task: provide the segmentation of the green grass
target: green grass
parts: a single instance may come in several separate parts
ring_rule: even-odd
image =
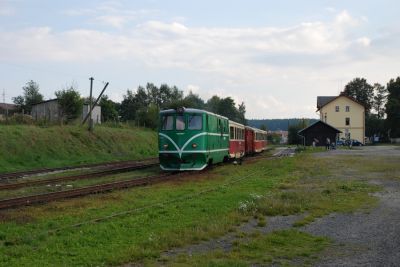
[[[136,128],[115,128],[98,126],[92,134],[87,131],[85,127],[73,126],[53,126],[46,128],[36,126],[18,125],[0,125],[0,173],[13,171],[47,167],[56,167],[108,161],[131,160],[157,156],[157,133],[148,129]]]
[[[117,265],[127,262],[136,262],[155,265],[160,259],[163,251],[219,237],[235,230],[237,226],[258,214],[260,218],[265,215],[282,215],[306,212],[310,217],[301,224],[310,222],[315,218],[331,212],[349,212],[361,207],[374,205],[376,199],[367,194],[377,189],[360,181],[353,181],[329,179],[333,170],[327,165],[328,159],[313,159],[307,153],[297,157],[274,160],[263,160],[238,166],[227,165],[216,168],[202,175],[195,175],[181,181],[167,182],[147,187],[135,188],[106,194],[94,195],[81,198],[55,202],[46,205],[29,207],[17,210],[0,211],[0,265],[11,266],[90,266]],[[274,246],[267,245],[277,239],[282,239],[280,253],[260,257],[255,253],[244,260],[243,264],[250,262],[268,262],[296,257],[307,258],[327,244],[325,240],[292,230],[276,233],[272,237],[264,236],[256,237],[238,243],[240,248],[221,263],[235,262],[237,255],[247,255],[248,251],[246,246],[254,246],[257,252]],[[211,264],[219,258],[218,253],[209,258]],[[308,241],[294,253],[291,248]],[[88,222],[78,227],[69,227],[79,222]],[[269,222],[259,219],[260,226]],[[118,213],[122,215],[105,219],[109,216]],[[91,221],[99,218],[105,218],[96,222]],[[172,258],[170,264],[176,261]]]
[[[239,241],[234,243],[234,247],[231,251],[227,252],[219,250],[206,253],[199,253],[191,256],[185,255],[180,255],[171,262],[165,261],[171,265],[180,266],[178,265],[187,266],[251,266],[256,263],[260,265],[269,265],[273,264],[281,266],[290,265],[291,260],[302,258],[304,263],[310,262],[316,258],[315,254],[321,251],[332,242],[326,238],[317,237],[295,230],[280,230],[267,235],[263,235],[257,232],[247,235],[243,235]]]

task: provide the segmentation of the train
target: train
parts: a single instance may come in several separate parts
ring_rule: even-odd
[[[267,132],[262,130],[250,127],[230,120],[223,116],[204,110],[189,108],[179,108],[160,111],[159,144],[159,160],[161,169],[167,171],[177,171],[202,170],[213,164],[230,161],[241,161],[244,156],[262,152],[267,148]]]

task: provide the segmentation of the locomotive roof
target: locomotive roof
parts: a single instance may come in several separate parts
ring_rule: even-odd
[[[217,117],[228,120],[228,118],[211,112],[204,110],[197,109],[191,108],[186,108],[185,107],[184,112],[195,113],[204,113],[216,116]],[[160,114],[167,114],[172,113],[176,113],[178,112],[174,109],[167,109],[169,110],[164,110],[160,111]]]

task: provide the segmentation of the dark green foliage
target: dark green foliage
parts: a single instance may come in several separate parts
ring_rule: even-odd
[[[237,108],[235,102],[231,97],[221,98],[215,95],[213,97],[208,100],[206,104],[205,109],[216,114],[218,114],[226,117],[231,120],[244,124],[245,122],[244,115],[245,117],[245,106],[243,102],[242,102],[240,106],[239,105],[240,110]]]
[[[400,137],[400,77],[395,79],[397,80],[391,79],[387,85],[388,94],[387,98],[386,109],[387,118],[386,121],[387,127],[389,130],[390,137],[395,138]]]
[[[362,78],[355,78],[346,85],[344,90],[342,94],[349,96],[353,98],[358,102],[364,105],[366,114],[369,114],[373,104],[374,90],[373,86],[367,83],[366,79]]]
[[[103,95],[100,101],[101,111],[101,115],[102,119],[104,122],[113,121],[118,121],[117,103],[116,103],[109,99],[107,95]]]
[[[375,96],[374,94],[373,101],[373,107],[377,115],[378,119],[382,119],[383,118],[385,113],[385,109],[384,107],[386,102],[387,96],[387,89],[386,87],[379,84],[380,83],[375,83],[373,89],[374,87]]]
[[[380,118],[379,118],[377,114],[371,114],[365,118],[365,125],[366,133],[365,131],[366,136],[371,137],[375,135],[375,136],[379,136],[381,140],[386,138],[386,133],[387,131],[385,127],[384,119]]]
[[[78,91],[76,90],[71,86],[70,88],[61,90],[60,91],[56,91],[55,94],[58,100],[58,102],[60,106],[60,113],[61,111],[60,117],[63,121],[68,122],[72,121],[78,118],[82,113],[83,100],[80,95]]]
[[[234,121],[245,124],[245,116],[246,108],[244,102],[242,102],[237,109],[235,102],[231,97],[221,98],[217,96],[214,96],[206,102],[197,95],[190,91],[188,95],[184,97],[183,92],[175,86],[171,87],[163,83],[159,88],[151,83],[147,83],[146,88],[139,86],[136,92],[128,90],[119,108],[119,113],[122,121],[134,121],[136,125],[144,126],[152,128],[158,127],[158,114],[160,110],[167,109],[175,109],[179,107],[202,109],[204,109],[220,115],[225,116]]]
[[[43,97],[44,96],[39,93],[39,85],[35,82],[32,80],[28,82],[27,82],[25,86],[22,88],[24,92],[23,96],[18,96],[13,98],[13,102],[17,105],[17,108],[20,112],[23,111],[27,113],[30,113],[32,109],[32,105],[43,101]]]
[[[204,100],[199,97],[199,95],[195,94],[191,91],[190,91],[188,95],[184,98],[184,106],[189,108],[204,109],[205,107],[205,105]]]
[[[261,130],[267,131],[267,125],[266,124],[262,124],[260,127]]]
[[[302,137],[298,135],[298,132],[302,129],[306,128],[307,127],[309,123],[307,120],[304,119],[299,122],[300,123],[294,124],[289,126],[288,133],[288,144],[294,145],[293,144],[297,145],[301,145],[303,142],[303,141]]]

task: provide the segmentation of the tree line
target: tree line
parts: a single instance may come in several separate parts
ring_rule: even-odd
[[[216,95],[205,101],[196,94],[191,91],[186,95],[177,87],[163,84],[158,87],[152,83],[147,83],[146,86],[140,86],[135,90],[127,90],[121,102],[114,102],[106,95],[102,96],[99,102],[101,109],[103,122],[128,122],[140,126],[154,128],[158,127],[160,110],[181,107],[202,109],[225,116],[232,120],[245,124],[246,122],[245,118],[246,108],[244,102],[237,105],[231,97],[220,97]],[[89,102],[89,98],[83,98],[77,89],[70,85],[69,87],[55,92],[60,108],[62,117],[66,123],[74,122],[81,114],[83,103]],[[24,94],[13,98],[13,101],[20,113],[30,114],[33,105],[43,101],[44,97],[39,91],[39,86],[35,81],[30,81],[22,88]]]

